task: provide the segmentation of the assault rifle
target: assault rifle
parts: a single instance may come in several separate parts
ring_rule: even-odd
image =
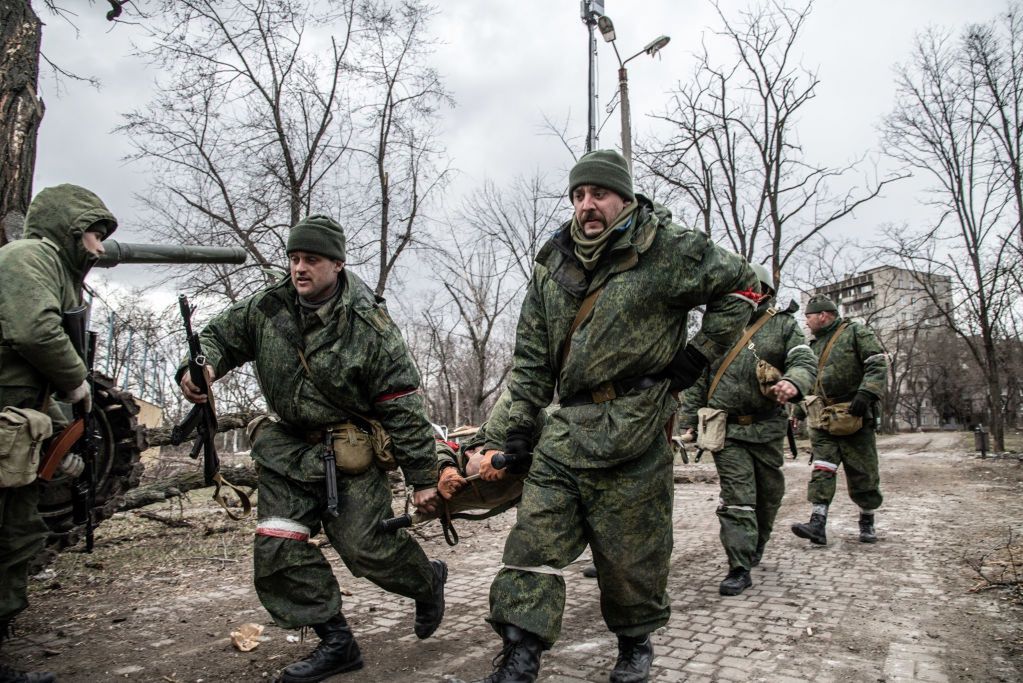
[[[222,485],[229,486],[239,497],[243,507],[243,516],[251,512],[251,504],[247,495],[224,479],[220,473],[220,462],[216,447],[217,421],[214,398],[205,373],[206,359],[202,351],[198,333],[192,328],[192,315],[194,311],[185,295],[179,295],[179,305],[188,345],[188,366],[187,371],[192,382],[207,398],[207,402],[194,404],[181,423],[172,428],[170,439],[171,445],[179,445],[195,433],[196,437],[189,455],[193,460],[198,458],[200,451],[203,455],[203,469],[205,485],[216,485],[213,497],[225,510],[232,519],[240,518],[232,513],[220,491]]]

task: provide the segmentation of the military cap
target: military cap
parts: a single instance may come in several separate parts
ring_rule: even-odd
[[[807,314],[818,313],[828,311],[837,313],[838,309],[835,303],[828,297],[824,295],[816,295],[811,297],[806,307],[805,312]]]
[[[612,190],[629,203],[634,199],[634,195],[632,179],[626,159],[620,154],[613,150],[597,150],[584,154],[570,171],[570,183],[569,192],[570,196],[579,185],[593,185]]]
[[[343,227],[327,215],[313,214],[301,220],[291,228],[288,238],[286,250],[288,254],[294,251],[303,251],[319,254],[329,258],[344,261],[346,257],[346,242]]]

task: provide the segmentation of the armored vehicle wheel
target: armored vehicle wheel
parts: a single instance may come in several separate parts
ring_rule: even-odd
[[[139,408],[130,393],[116,388],[110,378],[97,372],[93,413],[100,438],[100,445],[96,464],[97,484],[92,516],[94,527],[109,517],[117,510],[125,493],[138,485],[143,467],[140,461],[141,452],[147,447],[145,428],[139,425],[137,419]],[[85,525],[75,525],[72,520],[72,483],[67,477],[59,476],[44,485],[40,498],[39,509],[51,532],[45,548],[37,559],[37,567],[41,568],[51,561],[57,553],[84,538]]]

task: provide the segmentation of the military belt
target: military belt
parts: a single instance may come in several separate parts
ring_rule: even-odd
[[[287,431],[297,438],[311,445],[322,444],[327,434],[334,431],[343,426],[354,425],[362,429],[362,427],[350,420],[319,429],[304,429],[290,426],[286,427]]]
[[[632,378],[603,383],[591,390],[585,390],[561,399],[560,403],[561,407],[570,407],[593,404],[601,404],[627,394],[632,391],[643,390],[655,386],[664,379],[652,376],[640,376]]]
[[[731,424],[737,424],[743,426],[747,426],[768,420],[781,415],[783,411],[779,406],[763,412],[749,415],[735,415],[729,414],[726,421]]]

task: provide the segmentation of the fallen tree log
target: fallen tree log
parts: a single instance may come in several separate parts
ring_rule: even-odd
[[[206,487],[202,471],[198,468],[178,472],[127,492],[119,510],[131,510],[179,496],[189,491]],[[222,466],[221,472],[225,479],[242,488],[256,489],[257,477],[255,469],[252,465],[240,465],[238,466]]]

